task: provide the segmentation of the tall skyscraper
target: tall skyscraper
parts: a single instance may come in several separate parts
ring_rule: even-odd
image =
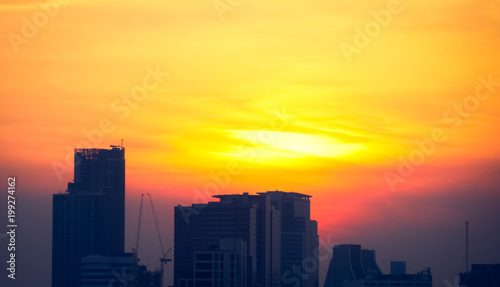
[[[69,182],[67,192],[53,195],[53,234],[52,257],[52,287],[69,287],[80,286],[81,262],[82,257],[98,254],[104,256],[110,256],[122,254],[124,250],[125,189],[125,160],[124,156],[125,150],[122,146],[111,146],[111,149],[75,149],[74,182]]]
[[[190,206],[175,206],[174,284],[179,287],[181,282],[189,282],[195,278],[194,254],[216,249],[220,239],[229,238],[244,240],[246,244],[247,267],[246,286],[278,286],[285,285],[283,278],[284,271],[288,271],[288,276],[294,277],[293,283],[313,287],[317,286],[318,272],[317,267],[308,274],[296,273],[297,268],[301,269],[305,263],[306,258],[315,260],[319,257],[313,254],[318,251],[318,244],[317,225],[315,221],[310,220],[310,209],[309,196],[301,194],[275,191],[253,195],[245,194],[221,195],[214,196],[220,202],[210,202],[206,204],[194,204]],[[193,286],[202,286],[194,282]]]
[[[319,250],[318,246],[319,242],[317,222],[310,219],[310,196],[303,194],[291,192],[269,191],[266,193],[258,193],[271,198],[271,203],[279,213],[281,224],[281,267],[282,279],[281,286],[312,287],[319,287]]]

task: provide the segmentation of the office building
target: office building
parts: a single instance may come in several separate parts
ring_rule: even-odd
[[[229,238],[243,240],[247,247],[247,270],[245,286],[278,286],[285,285],[282,280],[284,272],[295,272],[297,268],[303,269],[306,259],[317,261],[318,256],[313,256],[318,250],[317,222],[310,219],[310,196],[296,193],[288,193],[277,191],[273,191],[254,195],[245,194],[222,195],[213,196],[220,201],[203,204],[194,204],[190,206],[175,206],[175,220],[174,235],[175,239],[174,264],[174,284],[179,286],[180,282],[187,282],[195,278],[194,269],[194,254],[213,250],[219,243],[220,239]],[[313,268],[306,277],[294,274],[298,279],[300,286],[316,287],[318,283],[318,268]]]
[[[319,287],[319,264],[318,260],[319,256],[319,250],[318,246],[319,242],[317,222],[310,219],[310,196],[303,194],[291,192],[269,191],[266,193],[258,193],[261,195],[270,197],[272,205],[279,213],[281,224],[281,249],[280,249],[282,281],[280,286],[313,287]],[[305,276],[296,276],[292,280],[290,278],[299,267],[301,273],[305,273]],[[282,279],[287,277],[287,281]]]
[[[121,146],[112,146],[111,149],[75,149],[74,164],[74,182],[70,182],[66,192],[53,195],[53,231],[52,254],[52,287],[75,287],[80,285],[81,265],[82,258],[91,255],[113,256],[124,253],[125,171],[125,160],[124,155],[125,149]]]

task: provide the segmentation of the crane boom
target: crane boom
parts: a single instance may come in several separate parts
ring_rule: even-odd
[[[162,255],[163,257],[165,254],[164,249],[161,237],[160,229],[159,228],[157,219],[156,214],[153,203],[150,193],[147,193],[148,197],[149,197],[152,210],[153,215],[156,228],[156,229],[158,236],[161,249]]]
[[[160,271],[161,277],[160,286],[164,287],[163,286],[164,282],[163,278],[164,270],[164,265],[168,262],[173,260],[166,258],[169,253],[171,250],[171,248],[165,252],[163,245],[160,231],[155,211],[154,206],[151,195],[148,192],[147,194],[150,200],[150,203],[154,219],[157,232],[161,249],[162,255],[163,256],[159,259],[160,261]]]
[[[144,194],[141,194],[140,208],[139,211],[138,227],[136,241],[135,252],[136,258],[138,258],[139,244],[140,234],[141,222],[142,212],[143,200]]]

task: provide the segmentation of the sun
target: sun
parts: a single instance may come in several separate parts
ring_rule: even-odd
[[[324,158],[338,158],[347,157],[366,149],[366,146],[358,143],[345,143],[335,138],[321,134],[310,134],[295,132],[273,132],[262,130],[234,130],[229,133],[232,137],[245,141],[246,145],[236,147],[230,151],[221,154],[232,157],[235,157],[239,160],[243,160],[264,163],[279,163],[288,162],[292,159],[311,157]]]

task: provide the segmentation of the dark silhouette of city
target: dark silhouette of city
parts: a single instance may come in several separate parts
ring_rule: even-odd
[[[311,218],[311,196],[294,192],[276,191],[267,192],[217,195],[212,196],[216,200],[204,204],[178,205],[174,208],[174,287],[319,287],[319,248],[318,223]],[[75,149],[74,182],[70,182],[66,192],[53,195],[52,287],[121,286],[164,287],[163,263],[170,261],[162,248],[162,271],[152,272],[139,263],[138,253],[141,212],[139,218],[137,242],[131,253],[125,253],[124,246],[125,211],[125,148],[121,145],[105,149]],[[433,287],[431,269],[427,267],[413,275],[406,272],[406,261],[392,261],[390,274],[383,274],[377,263],[374,250],[362,249],[360,244],[337,244],[328,248],[332,251],[324,287],[403,286]],[[460,274],[460,286],[473,287],[500,287],[500,264],[473,264],[470,273],[466,262],[466,272]],[[155,216],[155,222],[161,244],[161,238]],[[153,202],[148,194],[154,214]]]
[[[390,274],[383,274],[377,264],[375,256],[375,250],[362,249],[360,245],[344,244],[334,246],[333,251],[333,256],[330,262],[328,271],[325,283],[325,287],[345,287],[368,286],[415,286],[432,287],[432,277],[430,268],[416,274],[406,274],[406,262],[402,261],[395,261],[391,262],[391,270]]]

